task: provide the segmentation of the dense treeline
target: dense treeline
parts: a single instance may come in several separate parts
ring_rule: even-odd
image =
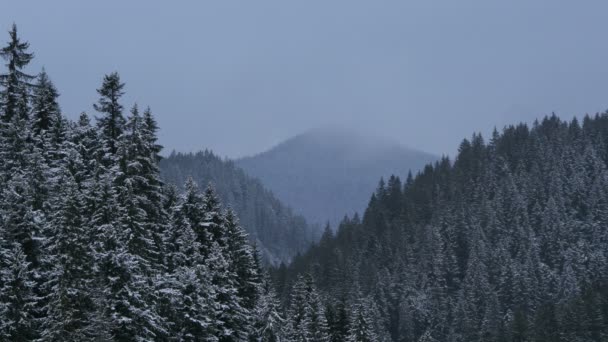
[[[287,263],[299,252],[303,252],[320,236],[319,229],[308,225],[303,217],[293,214],[292,210],[281,203],[270,191],[265,188],[259,180],[249,177],[231,161],[221,159],[208,150],[195,153],[172,153],[169,157],[162,160],[160,166],[162,178],[169,183],[181,185],[191,176],[198,184],[206,184],[213,183],[217,193],[223,203],[230,206],[237,214],[243,227],[247,230],[251,240],[256,243],[263,260],[272,264]]]
[[[193,179],[186,180],[182,193],[160,181],[157,125],[149,108],[141,113],[135,104],[126,118],[121,100],[124,87],[117,72],[103,77],[94,124],[84,112],[75,123],[63,117],[57,101],[59,95],[45,71],[35,76],[25,70],[33,57],[13,26],[8,44],[0,50],[0,55],[6,62],[6,72],[0,72],[0,341],[350,341],[604,341],[608,339],[608,113],[569,122],[550,116],[530,127],[522,124],[495,133],[487,144],[479,134],[463,142],[455,162],[444,158],[402,183],[396,176],[380,183],[363,216],[346,217],[335,234],[328,226],[319,243],[289,265],[272,270],[276,289],[260,267],[258,256],[233,211],[223,209],[213,186],[200,193]]]
[[[408,177],[404,184],[396,177],[381,181],[362,218],[345,218],[336,233],[327,230],[319,244],[305,255],[295,260],[291,267],[276,270],[275,276],[286,301],[289,287],[298,273],[308,272],[314,276],[324,299],[328,321],[335,321],[336,314],[362,297],[370,303],[367,307],[373,327],[381,340],[396,341],[607,341],[608,335],[608,113],[565,122],[553,115],[529,127],[524,124],[506,127],[502,133],[495,132],[488,143],[479,134],[461,143],[458,156],[453,163],[446,158],[428,166],[415,177]],[[342,340],[341,323],[329,331],[335,341]]]
[[[157,125],[149,108],[141,113],[135,104],[127,117],[123,116],[122,96],[124,87],[117,73],[106,75],[98,91],[99,99],[94,107],[98,114],[94,124],[84,112],[75,123],[63,117],[57,102],[58,93],[47,74],[29,75],[25,69],[33,57],[26,42],[21,42],[13,25],[8,45],[0,50],[0,55],[6,62],[7,71],[0,76],[0,341],[247,341],[272,334],[267,317],[282,320],[271,288],[260,269],[258,258],[233,212],[222,208],[212,187],[201,193],[193,180],[187,181],[183,195],[160,182],[158,166],[160,147],[156,140]]]

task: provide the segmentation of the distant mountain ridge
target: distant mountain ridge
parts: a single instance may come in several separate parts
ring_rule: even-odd
[[[309,222],[322,223],[329,221],[334,227],[346,214],[350,215],[363,210],[376,187],[378,178],[387,177],[393,174],[405,176],[410,170],[414,173],[428,163],[438,159],[435,155],[407,148],[389,139],[369,136],[343,129],[330,127],[309,131],[287,140],[267,151],[254,156],[239,159],[234,162],[249,174],[260,179],[280,200],[304,215]]]
[[[202,188],[210,183],[214,186],[223,203],[235,210],[243,227],[247,230],[252,241],[256,243],[264,259],[271,264],[277,264],[281,262],[289,262],[294,255],[305,250],[314,241],[318,238],[319,229],[310,227],[303,217],[293,213],[291,209],[284,205],[256,179],[249,176],[231,161],[222,159],[211,152],[207,150],[195,153],[172,153],[169,157],[162,160],[160,164],[161,175],[165,181],[182,188],[188,177],[192,177]]]

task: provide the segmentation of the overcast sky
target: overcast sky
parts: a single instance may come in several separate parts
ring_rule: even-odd
[[[495,126],[525,121],[554,112],[565,118],[608,109],[608,30],[606,24],[608,1],[558,1],[554,0],[468,1],[311,0],[301,1],[269,0],[166,1],[1,1],[0,29],[5,32],[15,21],[24,40],[29,41],[37,59],[29,69],[32,74],[44,66],[61,93],[60,103],[66,115],[74,118],[83,110],[93,115],[92,103],[97,99],[96,91],[104,74],[119,70],[126,87],[125,107],[136,101],[142,106],[150,105],[161,126],[160,138],[167,150],[193,151],[208,147],[224,156],[237,157],[262,151],[289,137],[320,125],[344,125],[394,138],[409,146],[438,154],[453,153],[461,139],[475,131],[488,132]],[[0,41],[8,40],[6,32]]]

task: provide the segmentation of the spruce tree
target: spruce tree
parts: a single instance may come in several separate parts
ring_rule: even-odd
[[[270,280],[270,276],[265,273],[261,289],[260,296],[258,297],[255,308],[253,312],[253,326],[250,341],[256,341],[279,342],[287,341],[287,337],[285,331],[286,320],[281,313],[281,306]]]
[[[231,262],[231,270],[236,274],[237,280],[237,289],[239,297],[241,298],[243,307],[248,310],[252,310],[256,303],[261,282],[260,275],[261,270],[258,269],[258,265],[256,265],[253,253],[245,232],[240,226],[235,213],[230,208],[225,215],[225,231],[227,243],[226,250]]]
[[[30,82],[34,77],[24,72],[23,69],[30,63],[34,56],[32,53],[28,52],[29,47],[29,43],[21,41],[18,35],[16,26],[14,23],[10,32],[9,30],[10,40],[0,51],[0,56],[7,62],[8,74],[0,74],[0,85],[2,88],[0,92],[0,118],[4,124],[12,122],[15,116],[19,115],[22,119],[26,119],[28,114],[27,106],[29,90],[31,86]]]
[[[290,339],[294,341],[309,341],[322,342],[329,341],[329,335],[327,323],[325,316],[325,311],[312,276],[309,273],[303,276],[299,276],[292,289],[288,314],[290,318],[289,335]]]
[[[162,207],[160,185],[158,179],[158,170],[154,167],[157,162],[150,160],[150,149],[143,137],[143,123],[138,111],[137,104],[132,109],[123,134],[118,144],[117,158],[119,171],[116,175],[115,181],[120,205],[127,210],[125,214],[123,223],[131,232],[129,244],[130,252],[143,258],[150,270],[161,264],[162,241],[161,230],[165,217],[162,213]]]
[[[50,265],[51,269],[47,277],[46,287],[49,292],[45,313],[43,320],[41,338],[46,341],[82,341],[96,337],[92,322],[95,311],[93,299],[90,295],[93,290],[94,263],[93,252],[90,244],[91,232],[87,218],[83,216],[84,210],[84,203],[83,196],[74,177],[69,171],[65,169],[60,182],[62,186],[59,198],[60,202],[52,216],[49,223],[50,232],[45,250],[46,264]],[[73,163],[82,168],[77,151],[73,150],[70,156]]]
[[[356,304],[355,303],[351,317],[352,317],[348,335],[345,341],[352,342],[374,342],[379,341],[375,332],[374,333],[372,322],[366,307],[369,304],[362,300],[358,300],[360,301]]]
[[[39,263],[40,253],[40,241],[42,228],[39,213],[33,209],[33,200],[35,196],[32,188],[27,177],[20,174],[15,174],[11,180],[4,184],[4,188],[1,196],[4,201],[0,201],[0,216],[2,217],[7,241],[10,243],[18,243],[29,264],[33,267],[37,267]]]
[[[216,318],[218,325],[217,336],[221,342],[235,341],[247,341],[250,332],[249,319],[249,312],[241,304],[241,300],[238,296],[237,283],[237,278],[235,273],[231,271],[230,260],[223,248],[217,242],[213,241],[210,247],[208,256],[206,258],[206,264],[212,276],[212,283],[216,292],[216,299],[219,310]]]
[[[102,114],[98,119],[97,125],[100,131],[103,145],[103,155],[101,156],[103,160],[110,159],[116,154],[118,147],[118,141],[124,130],[125,120],[122,113],[123,107],[120,103],[120,99],[124,94],[123,89],[125,83],[121,83],[119,74],[115,72],[104,76],[102,85],[97,91],[100,96],[98,103],[93,105],[94,109]]]
[[[350,324],[350,315],[346,303],[342,300],[338,300],[334,305],[328,304],[326,310],[326,315],[330,337],[330,341],[333,342],[345,341],[348,335]]]
[[[6,244],[2,246],[4,259],[1,261],[0,276],[0,336],[2,340],[9,341],[25,342],[34,340],[36,337],[35,307],[38,299],[35,295],[35,282],[34,275],[20,245],[17,242],[12,244]]]
[[[55,125],[57,120],[61,119],[60,109],[57,100],[59,94],[44,69],[38,76],[36,82],[33,93],[32,104],[32,128],[33,133],[36,137],[40,137],[45,132]]]
[[[172,209],[173,213],[172,228],[168,233],[166,240],[167,264],[166,269],[168,273],[163,282],[161,291],[161,313],[168,322],[169,330],[169,336],[174,336],[180,340],[193,341],[201,340],[210,341],[217,341],[217,335],[220,330],[215,319],[219,311],[217,304],[215,287],[211,282],[211,274],[200,252],[200,246],[193,231],[179,205]]]

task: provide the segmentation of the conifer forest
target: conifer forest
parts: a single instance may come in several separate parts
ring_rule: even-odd
[[[98,88],[89,90],[98,100],[79,115],[61,112],[60,95],[49,72],[32,68],[36,50],[14,25],[2,38],[0,80],[0,341],[109,341],[302,342],[575,342],[608,341],[608,112],[565,119],[553,114],[529,123],[512,123],[486,137],[476,133],[461,142],[454,157],[445,156],[403,175],[377,175],[366,209],[360,213],[347,213],[338,225],[309,222],[265,187],[261,181],[211,151],[163,154],[154,107],[124,101],[128,88],[117,71],[100,75]]]

